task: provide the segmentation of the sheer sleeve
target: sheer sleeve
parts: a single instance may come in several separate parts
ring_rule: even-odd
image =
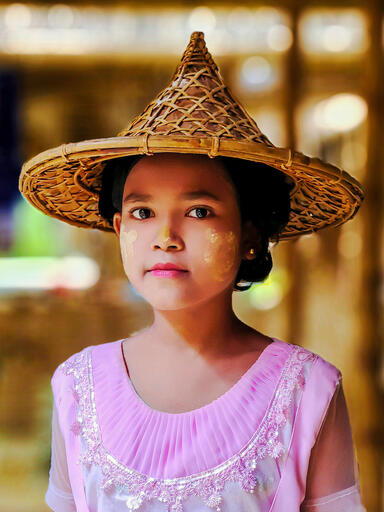
[[[45,501],[50,508],[55,512],[76,512],[76,508],[69,479],[66,454],[65,445],[59,422],[56,405],[54,400],[52,410],[52,425],[51,458],[51,465],[49,475],[49,481],[48,488],[45,495]]]
[[[300,512],[366,512],[361,500],[358,465],[353,440],[348,410],[342,385],[341,377],[329,406],[311,453],[308,471],[305,498],[301,505]]]

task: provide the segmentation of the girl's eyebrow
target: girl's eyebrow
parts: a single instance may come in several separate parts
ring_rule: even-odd
[[[207,198],[213,200],[217,202],[224,202],[220,198],[211,192],[203,189],[196,190],[187,192],[180,194],[179,199],[194,199]],[[123,203],[132,202],[138,202],[142,201],[144,202],[148,202],[154,199],[153,195],[147,194],[143,194],[135,192],[131,192],[125,196]]]

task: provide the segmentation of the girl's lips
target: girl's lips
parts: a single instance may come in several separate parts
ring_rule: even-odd
[[[174,269],[170,270],[162,269],[157,269],[153,270],[148,271],[151,275],[159,277],[179,277],[182,275],[187,273],[189,271],[182,270],[178,270]]]

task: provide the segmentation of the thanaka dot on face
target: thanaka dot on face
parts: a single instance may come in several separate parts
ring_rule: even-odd
[[[232,269],[236,262],[236,255],[237,249],[236,240],[236,236],[233,231],[223,232],[224,233],[218,232],[213,228],[208,228],[206,232],[206,237],[210,243],[210,247],[203,253],[203,259],[212,269],[212,277],[219,282],[225,280],[228,274]]]

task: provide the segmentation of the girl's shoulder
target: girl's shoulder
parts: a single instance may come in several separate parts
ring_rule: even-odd
[[[338,367],[329,360],[317,353],[303,346],[288,342],[277,338],[272,338],[274,339],[290,348],[290,355],[294,360],[294,364],[307,363],[303,365],[311,367],[311,373],[313,373],[317,376],[329,377],[338,380],[342,377],[342,372]]]
[[[286,366],[287,373],[300,374],[304,384],[304,392],[311,393],[315,390],[324,389],[332,394],[336,388],[340,383],[342,379],[342,372],[335,364],[320,354],[300,345],[279,340],[278,341],[284,343],[289,350]]]
[[[343,376],[342,371],[332,362],[323,356],[307,348],[301,347],[297,345],[292,346],[297,348],[296,358],[299,362],[302,359],[308,361],[309,365],[303,364],[303,371],[306,376],[304,389],[304,393],[308,396],[312,396],[314,400],[321,395],[327,396],[327,400],[334,395],[337,388],[341,385]]]
[[[308,349],[305,349],[308,353],[314,355],[314,361],[313,372],[315,376],[319,378],[322,377],[327,377],[333,379],[337,383],[342,377],[342,373],[340,369],[334,364],[329,360],[319,354]]]
[[[117,341],[106,342],[95,345],[89,345],[74,353],[69,356],[56,367],[51,378],[51,384],[54,391],[60,386],[67,384],[71,381],[78,371],[80,366],[87,364],[88,355],[91,351],[95,351],[99,353],[103,353],[107,354],[107,352],[113,349],[114,345],[123,340],[115,340]]]

